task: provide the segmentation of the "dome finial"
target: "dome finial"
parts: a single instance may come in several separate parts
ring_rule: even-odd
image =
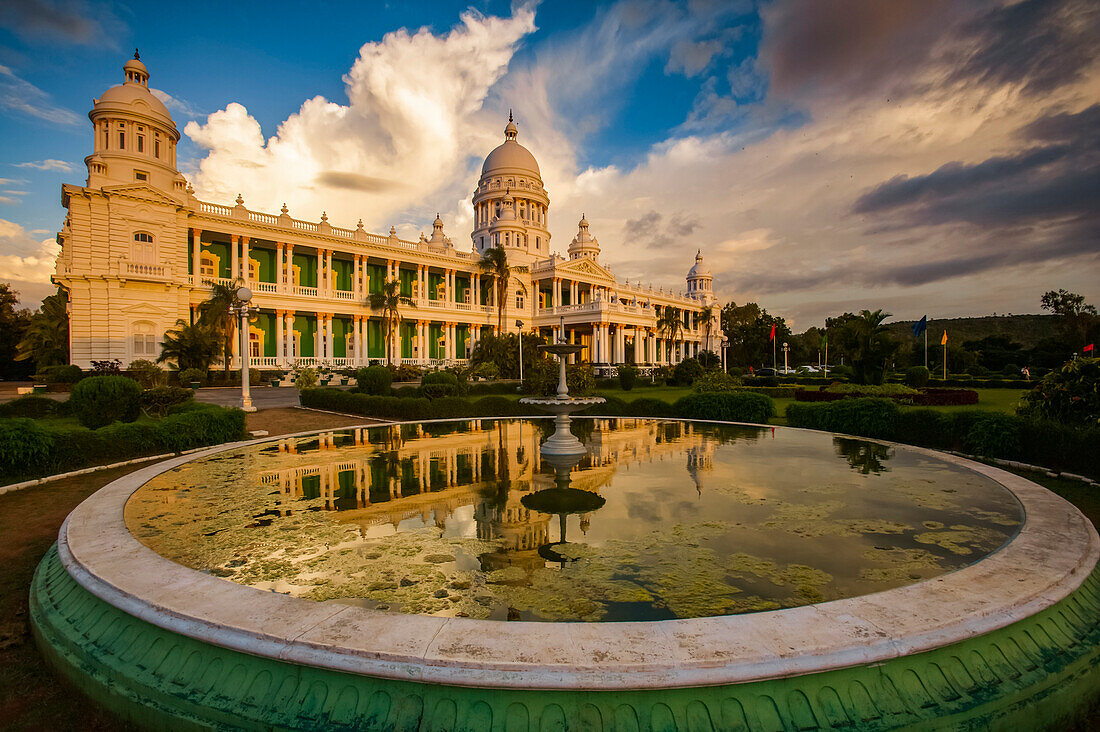
[[[135,47],[134,55],[134,59],[136,60],[140,60],[139,50]]]
[[[510,108],[509,113],[509,120],[505,130],[505,134],[506,140],[515,141],[518,133],[518,130],[513,120],[512,110]]]

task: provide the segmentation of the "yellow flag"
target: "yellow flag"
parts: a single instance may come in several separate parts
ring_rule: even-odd
[[[947,343],[947,334],[945,329],[941,341],[941,345],[946,345]]]

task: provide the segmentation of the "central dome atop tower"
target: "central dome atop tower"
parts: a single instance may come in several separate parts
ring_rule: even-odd
[[[508,173],[532,175],[541,180],[540,170],[536,160],[531,152],[516,141],[518,131],[510,111],[508,124],[505,129],[505,141],[486,156],[481,175],[491,175],[495,173]]]

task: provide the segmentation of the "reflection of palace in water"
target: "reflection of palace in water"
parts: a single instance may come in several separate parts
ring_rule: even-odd
[[[302,499],[321,499],[310,508],[338,512],[337,521],[359,524],[365,536],[372,528],[413,520],[445,530],[457,511],[472,505],[478,539],[497,542],[500,549],[481,558],[487,569],[543,564],[536,550],[550,542],[551,515],[529,509],[520,502],[524,495],[554,486],[554,468],[544,464],[538,448],[552,424],[549,420],[472,420],[465,422],[386,426],[320,433],[316,436],[287,438],[271,444],[264,452],[293,459],[287,467],[259,472],[261,485],[278,490],[277,514],[288,515],[298,509],[295,503]],[[619,468],[635,463],[686,457],[686,467],[692,476],[710,465],[715,443],[689,423],[626,419],[580,420],[575,426],[583,432],[588,452],[570,473],[570,487],[598,493]],[[586,513],[579,516],[582,531],[586,530],[591,517]]]

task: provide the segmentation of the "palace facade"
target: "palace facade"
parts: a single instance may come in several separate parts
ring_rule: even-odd
[[[165,105],[148,90],[149,70],[136,56],[124,65],[125,82],[105,91],[89,113],[94,132],[86,184],[61,186],[66,218],[57,238],[61,248],[53,280],[69,294],[71,363],[88,369],[95,360],[119,359],[125,366],[136,359],[156,359],[163,336],[180,320],[193,322],[212,282],[241,281],[252,290],[259,315],[250,326],[250,364],[257,368],[288,368],[298,365],[360,366],[387,358],[425,366],[465,361],[480,338],[496,331],[501,307],[505,332],[526,331],[585,345],[580,358],[604,365],[631,362],[642,365],[671,364],[708,348],[717,350],[717,307],[709,330],[699,313],[715,303],[711,274],[697,253],[682,293],[622,282],[599,260],[600,246],[583,214],[565,257],[552,252],[548,227],[550,203],[535,157],[517,141],[518,130],[510,115],[503,143],[488,154],[472,198],[474,221],[471,248],[457,249],[437,215],[431,236],[407,242],[391,227],[388,235],[332,225],[323,211],[318,222],[293,218],[285,205],[278,214],[249,210],[240,194],[232,206],[200,201],[176,164],[176,146],[181,136]],[[367,302],[386,280],[396,280],[413,305],[405,307],[389,355],[380,317]],[[491,246],[505,249],[510,265],[521,267],[504,302],[498,304],[490,278],[479,270],[480,256]],[[685,327],[675,334],[657,330],[658,317],[671,307]]]

